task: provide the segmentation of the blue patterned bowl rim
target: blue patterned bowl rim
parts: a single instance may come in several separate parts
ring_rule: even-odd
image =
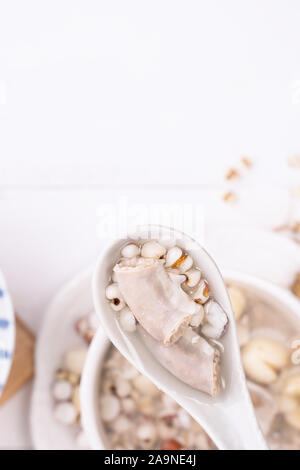
[[[0,269],[0,396],[5,385],[10,369],[13,357],[15,342],[15,320],[14,311],[11,299],[4,276]]]

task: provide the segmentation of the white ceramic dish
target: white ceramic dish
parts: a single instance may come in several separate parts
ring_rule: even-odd
[[[76,450],[75,434],[79,431],[72,427],[66,427],[55,420],[53,413],[53,400],[51,389],[54,373],[61,364],[64,353],[70,348],[84,343],[75,330],[74,326],[77,319],[93,310],[93,305],[90,286],[92,270],[87,269],[65,285],[58,293],[51,303],[46,313],[44,322],[39,335],[35,355],[35,377],[31,405],[31,431],[35,449],[43,450]]]
[[[99,405],[99,388],[103,363],[111,343],[103,337],[103,333],[101,331],[95,338],[90,348],[82,377],[81,388],[82,418],[82,423],[89,441],[93,449],[102,449],[109,448],[104,429],[101,420]],[[300,317],[300,302],[289,292],[285,289],[281,288],[276,285],[253,276],[231,271],[222,273],[226,282],[235,282],[263,298],[275,303],[286,312]]]
[[[10,369],[13,357],[15,342],[15,320],[13,307],[4,276],[0,270],[0,396],[5,385]]]

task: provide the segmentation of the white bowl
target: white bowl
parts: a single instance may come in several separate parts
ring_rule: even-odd
[[[99,388],[103,362],[111,344],[100,329],[95,337],[89,350],[81,381],[81,404],[82,408],[81,413],[82,423],[91,447],[94,449],[107,449],[108,445],[103,425],[101,420],[99,402]],[[222,274],[227,282],[234,282],[243,286],[254,293],[258,294],[260,298],[264,298],[277,305],[281,310],[296,316],[300,318],[300,303],[289,291],[269,282],[253,276],[232,271],[228,271]]]

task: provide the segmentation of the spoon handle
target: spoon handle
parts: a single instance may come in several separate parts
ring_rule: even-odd
[[[250,403],[248,406],[246,403],[235,405],[225,409],[217,404],[213,405],[203,406],[203,404],[198,405],[196,402],[187,403],[185,399],[182,405],[191,415],[205,430],[216,445],[219,450],[269,450],[266,442],[257,422],[254,411]]]

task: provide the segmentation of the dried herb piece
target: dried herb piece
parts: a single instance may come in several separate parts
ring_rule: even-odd
[[[245,167],[250,168],[254,165],[253,164],[251,160],[247,157],[243,157],[241,160],[242,163]]]
[[[227,180],[230,180],[237,179],[241,176],[240,175],[236,169],[232,168],[228,170],[225,176]]]
[[[236,194],[231,191],[226,192],[223,196],[223,199],[225,202],[232,203],[232,204],[236,202],[237,202],[237,198]]]

